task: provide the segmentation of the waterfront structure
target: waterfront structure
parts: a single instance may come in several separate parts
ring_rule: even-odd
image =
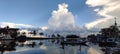
[[[97,36],[97,40],[99,44],[99,45],[104,46],[112,46],[112,47],[117,45],[116,41],[117,43],[117,41],[120,37],[119,32],[120,34],[119,26],[117,24],[116,19],[115,17],[115,21],[114,25],[110,26],[109,28],[105,28],[101,29],[100,34],[101,35]]]
[[[115,19],[115,24],[109,27],[110,28],[105,28],[101,29],[100,34],[101,32],[101,36],[106,36],[111,38],[115,38],[120,37],[119,35],[120,31],[118,27],[120,26],[117,26],[116,17]]]
[[[17,37],[18,33],[17,31],[20,29],[16,28],[9,28],[9,26],[4,27],[6,28],[0,28],[0,39],[13,39]]]
[[[115,21],[114,25],[111,26],[107,28],[102,28],[99,34],[95,35],[95,34],[88,35],[88,39],[89,41],[94,43],[98,43],[103,46],[106,46],[104,45],[108,46],[109,45],[116,46],[117,45],[116,41],[117,43],[120,38],[120,33],[119,26],[117,24],[116,19],[115,17]]]

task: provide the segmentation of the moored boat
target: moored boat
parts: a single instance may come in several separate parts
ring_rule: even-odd
[[[65,44],[68,45],[66,44],[74,45],[85,44],[86,44],[87,41],[81,40],[77,40],[79,41],[62,41],[61,44]]]

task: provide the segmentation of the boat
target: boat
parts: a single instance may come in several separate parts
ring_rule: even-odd
[[[86,44],[87,41],[81,40],[77,40],[79,41],[62,41],[61,44],[71,45],[75,45]]]
[[[99,41],[99,46],[103,47],[107,46],[108,47],[116,47],[117,45],[115,38],[108,38],[105,40]]]

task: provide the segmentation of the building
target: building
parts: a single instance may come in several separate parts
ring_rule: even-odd
[[[0,36],[4,38],[6,37],[6,38],[10,36],[12,38],[16,38],[18,34],[18,32],[16,32],[20,29],[16,28],[9,28],[9,26],[4,27],[6,28],[0,28]]]
[[[120,33],[119,26],[117,26],[116,19],[115,17],[115,24],[109,27],[110,28],[105,28],[101,29],[100,34],[101,32],[101,36],[107,36],[105,37],[115,38],[120,37],[119,34]]]

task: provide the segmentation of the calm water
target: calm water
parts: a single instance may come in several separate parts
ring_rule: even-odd
[[[0,53],[3,54],[101,54],[105,53],[100,49],[102,48],[97,45],[98,44],[86,43],[86,45],[63,45],[59,44],[61,43],[61,40],[26,40],[25,42],[21,42],[10,40],[3,40],[5,41],[0,41]]]

